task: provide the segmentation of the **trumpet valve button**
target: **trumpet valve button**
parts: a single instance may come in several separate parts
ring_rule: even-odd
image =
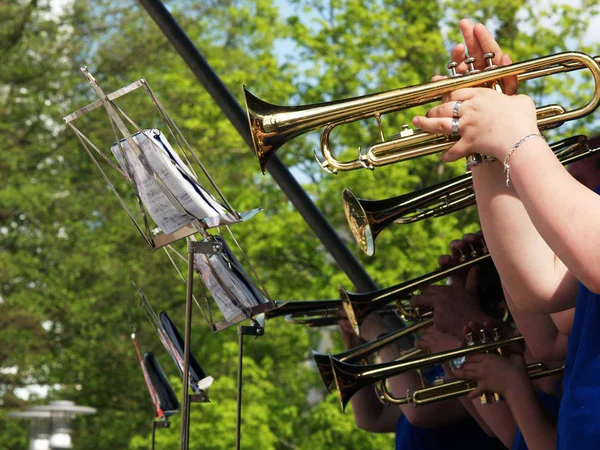
[[[472,57],[470,57],[466,59],[465,62],[466,63],[468,68],[466,74],[473,74],[481,72],[475,68],[474,66],[476,59],[477,58]]]
[[[450,72],[450,77],[455,77],[460,76],[457,72],[458,63],[456,62],[450,62],[447,64],[447,68]]]
[[[493,334],[493,340],[496,341],[500,339],[499,332],[498,328],[493,328],[492,332]]]
[[[474,341],[472,332],[470,332],[465,335],[466,345],[468,346],[472,346],[474,345]]]
[[[493,58],[495,57],[495,53],[493,52],[488,52],[483,55],[483,57],[486,63],[486,66],[484,70],[489,70],[497,68],[498,66],[493,63]]]
[[[482,253],[487,254],[489,252],[488,248],[484,239],[482,239],[482,250],[481,248]]]
[[[476,258],[478,254],[477,250],[475,248],[472,244],[470,244],[471,252],[470,250],[470,255],[472,258]]]
[[[402,137],[405,137],[410,136],[414,134],[414,130],[410,128],[408,124],[404,124],[403,126],[402,124],[402,129],[399,134],[401,138]]]
[[[482,336],[481,343],[483,344],[489,341],[488,329],[481,329],[480,332]]]

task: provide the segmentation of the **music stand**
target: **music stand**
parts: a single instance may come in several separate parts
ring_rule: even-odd
[[[181,450],[189,450],[189,403],[194,400],[189,394],[189,361],[194,273],[197,255],[210,259],[221,254],[226,247],[206,230],[218,227],[228,225],[248,220],[261,209],[239,212],[233,209],[146,81],[141,79],[107,95],[86,68],[82,67],[82,72],[97,96],[97,100],[64,117],[64,121],[73,131],[89,156],[149,247],[154,249],[164,247],[185,238],[187,242],[187,274],[180,273],[186,284],[186,297],[184,343],[184,368],[182,406]],[[141,88],[145,90],[157,112],[163,126],[174,143],[173,148],[165,137],[165,132],[158,129],[142,129],[115,101]],[[74,121],[103,106],[109,119],[115,142],[103,147],[112,149],[112,156],[103,151],[75,126]],[[264,301],[255,306],[240,308],[243,313],[210,326],[216,331],[277,306],[269,297],[263,287]],[[103,164],[110,166],[113,178],[117,174],[127,179],[133,188],[141,218],[136,218],[119,192],[108,172],[103,169]],[[217,195],[213,195],[198,182],[198,173],[202,174]],[[197,174],[193,167],[193,163],[200,170]],[[199,233],[203,240],[195,239]],[[155,224],[154,228],[150,226],[151,220]],[[235,240],[238,250],[243,252]]]

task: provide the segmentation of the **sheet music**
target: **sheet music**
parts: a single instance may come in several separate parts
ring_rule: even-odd
[[[193,217],[180,211],[175,208],[158,183],[150,170],[146,169],[127,141],[123,140],[121,145],[133,173],[134,181],[137,187],[140,198],[146,209],[156,224],[163,232],[168,234],[174,232],[191,223],[194,219]],[[116,143],[112,145],[111,150],[124,172],[127,172],[120,146]],[[134,140],[139,144],[140,136],[143,136],[139,134],[134,136]],[[142,137],[142,139],[148,141],[148,138]]]
[[[188,213],[201,220],[207,217],[214,217],[230,212],[216,198],[202,187],[187,166],[173,149],[163,134],[157,129],[143,131],[150,139],[140,139],[139,145],[146,156],[152,168],[179,201]]]
[[[245,313],[245,310],[259,305],[265,302],[256,288],[247,280],[243,276],[239,271],[243,270],[241,267],[233,265],[232,261],[222,253],[214,255],[210,255],[198,254],[194,255],[194,262],[195,268],[200,274],[205,284],[223,315],[226,321],[231,321],[241,313]]]
[[[211,194],[202,188],[189,169],[173,149],[162,133],[156,129],[150,129],[132,136],[146,159],[150,170],[145,169],[139,157],[126,140],[121,140],[121,145],[133,170],[134,176],[142,201],[155,222],[166,233],[171,233],[192,222],[195,218],[200,220],[210,217],[216,217],[230,212]],[[156,175],[186,212],[178,211],[155,177]],[[111,150],[122,168],[126,171],[118,144],[113,144]]]

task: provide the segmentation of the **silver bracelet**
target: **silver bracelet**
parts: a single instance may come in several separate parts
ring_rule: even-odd
[[[546,140],[544,136],[538,133],[533,133],[535,134],[530,134],[524,137],[517,142],[513,146],[506,156],[503,163],[504,167],[504,173],[506,176],[506,186],[509,187],[510,185],[510,171],[509,160],[514,151],[526,141],[532,138],[537,137],[541,137],[544,141]]]

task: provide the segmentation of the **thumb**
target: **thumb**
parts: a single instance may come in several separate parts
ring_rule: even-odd
[[[503,79],[502,82],[504,89],[504,93],[508,95],[513,95],[517,93],[518,80],[517,76],[511,76]],[[512,64],[513,62],[509,55],[505,53],[502,55],[500,65],[504,66]]]
[[[480,382],[472,392],[468,394],[468,398],[472,400],[477,398],[484,394],[486,390],[484,384]]]
[[[479,277],[480,268],[477,265],[469,270],[466,280],[465,285],[465,289],[473,294],[477,294],[477,288]]]

